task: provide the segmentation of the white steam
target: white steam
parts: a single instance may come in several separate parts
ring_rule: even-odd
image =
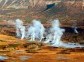
[[[84,47],[84,46],[81,45],[77,43],[63,43],[65,42],[61,41],[61,38],[63,34],[63,33],[65,30],[66,29],[61,29],[60,27],[60,23],[58,19],[57,19],[53,21],[52,20],[52,24],[51,22],[52,26],[50,30],[51,33],[49,34],[48,38],[45,43],[49,43],[51,41],[52,46],[51,44],[51,46],[55,47],[59,47],[70,48],[83,47]]]
[[[36,41],[37,40],[42,41],[43,37],[44,39],[45,29],[43,25],[40,21],[35,19],[33,20],[31,25],[27,28],[27,32],[24,25],[23,27],[23,23],[20,19],[16,19],[16,25],[15,23],[16,29],[16,35],[17,37],[21,37],[21,39],[28,38],[29,39],[30,37],[30,41]],[[49,34],[46,35],[46,41],[43,42],[46,43],[50,43],[51,45],[51,46],[55,47],[59,47],[70,48],[83,47],[84,47],[84,46],[81,45],[77,43],[63,43],[65,42],[61,41],[61,38],[63,34],[65,31],[65,29],[60,28],[60,23],[58,19],[53,20],[51,23],[51,27],[49,31],[48,29],[49,33]]]
[[[28,29],[28,38],[30,35],[31,41],[35,41],[35,39],[39,39],[40,41],[44,38],[43,34],[44,36],[45,29],[43,25],[42,25],[40,21],[34,19],[32,22],[32,24]]]
[[[25,26],[23,26],[23,22],[19,19],[16,19],[15,25],[16,27],[16,35],[17,37],[21,37],[21,39],[24,39],[25,35]]]

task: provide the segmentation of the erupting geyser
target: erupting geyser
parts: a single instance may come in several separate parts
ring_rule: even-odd
[[[21,39],[24,39],[25,35],[25,26],[23,26],[23,22],[19,19],[16,19],[15,23],[16,29],[16,35],[17,37],[21,37]]]
[[[45,28],[44,27],[39,20],[35,20],[35,18],[32,22],[31,26],[28,28],[28,36],[26,37],[29,37],[30,35],[31,41],[35,41],[35,39],[40,39],[40,42],[42,40],[44,36],[43,37],[45,30]]]
[[[60,24],[58,19],[55,19],[55,20],[51,22],[51,26],[52,25],[50,29],[50,35],[49,33],[48,38],[45,43],[48,43],[50,40],[53,45],[56,43],[57,48],[59,45],[60,47],[61,40],[61,36],[62,38],[63,33],[65,30],[61,28],[60,29]]]
[[[25,31],[25,26],[23,26],[23,22],[19,19],[16,19],[16,25],[15,23],[16,29],[16,35],[17,37],[21,37],[21,39],[24,39],[25,37],[30,38],[30,41],[35,41],[36,39],[40,41],[42,41],[43,37],[44,39],[45,29],[43,25],[40,21],[35,19],[33,20],[31,25],[27,28],[27,31]],[[46,34],[45,38],[46,36],[46,41],[45,39],[44,43],[50,43],[51,45],[51,46],[55,47],[59,47],[70,48],[83,47],[84,47],[84,46],[81,45],[77,43],[71,43],[67,42],[69,43],[63,43],[65,42],[61,41],[61,38],[63,34],[65,31],[65,29],[60,28],[60,23],[58,19],[54,19],[51,23],[51,27],[49,31],[48,29],[49,33],[50,34]],[[76,27],[75,30],[76,32]],[[78,33],[77,31],[76,33]]]
[[[84,47],[84,46],[81,45],[77,43],[65,43],[61,41],[61,38],[63,34],[64,31],[65,33],[65,29],[60,28],[60,23],[58,19],[54,19],[56,20],[52,21],[51,25],[52,23],[52,25],[50,29],[50,33],[47,38],[49,38],[43,43],[49,43],[49,41],[52,45],[51,46],[55,47],[59,47],[70,48],[83,47]]]

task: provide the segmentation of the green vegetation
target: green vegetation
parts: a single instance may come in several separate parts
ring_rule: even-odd
[[[30,22],[34,19],[31,17],[26,17],[25,20],[25,22],[32,23]]]
[[[3,20],[0,16],[0,22]]]
[[[48,20],[48,19],[44,17],[45,18],[40,18],[40,20],[42,23],[46,23]]]

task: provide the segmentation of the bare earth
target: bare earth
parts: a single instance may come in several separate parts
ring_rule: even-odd
[[[59,48],[55,48],[47,46],[42,46],[41,49],[36,52],[32,53],[30,53],[26,52],[24,48],[18,47],[14,50],[9,51],[11,52],[7,51],[2,52],[0,48],[0,54],[1,56],[5,56],[9,58],[8,59],[1,61],[0,62],[84,62],[84,49],[79,49],[81,48],[75,49],[71,49]],[[0,43],[0,45],[5,44],[3,43],[8,43],[6,44],[11,43],[18,42],[22,44],[23,42],[24,44],[25,40],[21,40],[11,36],[1,35],[0,36],[0,41],[3,40],[5,41],[2,43]]]

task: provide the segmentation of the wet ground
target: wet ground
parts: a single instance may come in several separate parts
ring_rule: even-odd
[[[16,49],[8,51],[7,50],[3,50],[3,52],[0,48],[0,62],[84,62],[84,48],[78,48],[72,49],[60,48],[56,48],[48,46],[42,46],[41,49],[40,49],[35,52],[30,53],[25,50],[25,49],[21,47],[17,47]],[[15,42],[21,43],[21,44],[25,42],[27,40],[21,40],[12,36],[2,35],[0,33],[0,41],[1,43],[0,44],[2,45],[6,43],[9,44],[10,43],[11,44]]]
[[[84,59],[84,51],[79,51],[76,49],[75,53],[74,51],[70,52],[67,50],[66,51],[68,52],[62,52],[66,49],[56,48],[49,48],[51,47],[47,48],[47,47],[43,49],[38,51],[39,52],[33,53],[27,53],[24,51],[23,50],[19,51],[15,51],[8,54],[6,54],[3,56],[7,58],[7,59],[3,61],[6,62],[83,62],[84,61],[83,57]]]

